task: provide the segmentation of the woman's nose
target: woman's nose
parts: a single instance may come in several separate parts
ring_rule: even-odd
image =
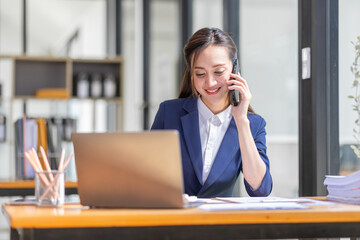
[[[209,74],[206,80],[206,83],[208,87],[211,87],[216,85],[217,83],[216,78],[214,76],[210,75]]]

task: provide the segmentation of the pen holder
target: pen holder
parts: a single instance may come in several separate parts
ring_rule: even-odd
[[[64,171],[58,171],[54,170],[52,171],[45,171],[37,172],[35,176],[35,192],[36,202],[38,206],[60,206],[64,204],[65,192],[64,175]]]

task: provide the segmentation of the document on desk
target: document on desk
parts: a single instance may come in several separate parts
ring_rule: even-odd
[[[323,201],[314,199],[304,198],[293,198],[271,197],[218,197],[213,200],[223,201],[215,204],[207,204],[210,203],[205,201],[199,208],[207,211],[235,210],[257,210],[280,209],[304,209],[311,205],[329,205],[334,203],[327,201]]]
[[[231,203],[297,203],[303,205],[325,205],[334,204],[330,202],[306,198],[293,198],[273,197],[218,197],[220,198],[216,198],[216,199]]]
[[[267,202],[269,203],[261,202],[252,202],[248,203],[233,203],[211,204],[204,204],[199,207],[201,209],[207,211],[217,211],[236,210],[262,210],[283,209],[306,209],[307,207],[298,203],[292,202]]]

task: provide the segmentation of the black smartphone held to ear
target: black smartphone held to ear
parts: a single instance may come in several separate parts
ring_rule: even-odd
[[[237,90],[230,90],[232,91],[231,95],[232,93],[232,103],[235,107],[236,106],[239,104],[239,91]],[[238,59],[234,59],[233,62],[233,66],[232,73],[235,74],[238,72]],[[231,78],[229,79],[233,79],[235,78]]]

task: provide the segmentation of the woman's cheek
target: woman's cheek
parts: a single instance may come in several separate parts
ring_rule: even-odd
[[[218,81],[219,81],[224,84],[226,84],[226,81],[229,79],[230,75],[225,75],[227,76],[223,76],[218,79]]]

